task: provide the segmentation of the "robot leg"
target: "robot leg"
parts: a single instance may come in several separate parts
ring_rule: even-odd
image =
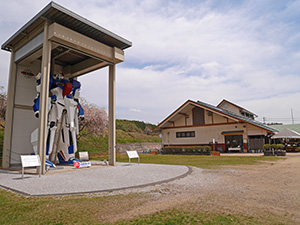
[[[38,128],[34,130],[31,134],[31,142],[33,146],[34,154],[36,155],[40,154],[38,152]],[[46,160],[46,165],[45,163],[46,169],[47,170],[51,167],[56,167],[55,164],[54,164],[48,160]]]
[[[49,160],[49,157],[53,151],[55,136],[57,128],[58,127],[54,125],[56,125],[54,121],[51,121],[50,124],[50,126],[48,130],[47,144],[46,159]]]
[[[77,151],[77,130],[75,125],[76,123],[75,119],[77,107],[77,104],[73,99],[65,98],[65,105],[67,109],[67,113],[69,128],[70,134],[71,132],[70,139],[72,142],[73,147],[71,147],[71,143],[69,149],[69,153],[71,156],[71,157],[75,158],[75,154]]]

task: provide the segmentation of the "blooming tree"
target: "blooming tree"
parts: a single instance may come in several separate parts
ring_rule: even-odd
[[[80,134],[79,138],[84,135],[88,134],[96,136],[104,135],[108,125],[108,117],[105,108],[101,108],[94,104],[90,103],[85,99],[84,98],[80,98],[80,103],[82,107],[84,110],[84,120],[80,120]]]
[[[5,91],[3,86],[1,86],[0,89],[0,126],[4,128],[5,120],[6,109],[7,101],[7,95]]]

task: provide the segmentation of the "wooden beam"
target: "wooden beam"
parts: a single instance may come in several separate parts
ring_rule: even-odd
[[[76,77],[87,73],[101,68],[106,66],[110,64],[109,63],[101,61],[98,60],[93,58],[90,58],[83,61],[72,66],[69,65],[63,68],[63,72],[67,75],[65,76],[70,78],[72,77]]]
[[[56,23],[52,23],[49,28],[48,39],[57,42],[75,49],[102,59],[111,63],[115,64],[124,61],[124,51],[120,49],[111,47],[88,37]]]

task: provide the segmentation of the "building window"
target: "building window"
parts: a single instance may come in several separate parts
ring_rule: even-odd
[[[205,119],[204,110],[203,108],[195,107],[192,110],[193,121],[193,125],[201,125],[205,124]]]
[[[186,132],[176,132],[176,138],[186,138],[195,137],[195,131],[190,131]]]

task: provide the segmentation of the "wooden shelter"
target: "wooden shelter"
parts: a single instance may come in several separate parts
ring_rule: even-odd
[[[45,174],[45,160],[47,133],[47,120],[49,88],[49,79],[50,73],[64,73],[66,78],[74,78],[105,67],[109,66],[109,161],[110,165],[115,165],[115,100],[116,88],[115,84],[116,68],[116,64],[124,61],[124,50],[132,46],[131,42],[80,16],[54,2],[51,2],[2,45],[2,49],[11,52],[11,56],[8,89],[8,95],[3,153],[3,160],[2,164],[3,168],[9,168],[16,164],[20,164],[20,155],[25,154],[30,154],[32,150],[30,139],[31,132],[39,127],[39,142],[38,147],[42,165],[42,173]],[[42,77],[40,95],[40,116],[38,120],[34,117],[32,110],[32,101],[36,94],[35,85],[35,79],[28,74],[35,74],[41,71]]]

